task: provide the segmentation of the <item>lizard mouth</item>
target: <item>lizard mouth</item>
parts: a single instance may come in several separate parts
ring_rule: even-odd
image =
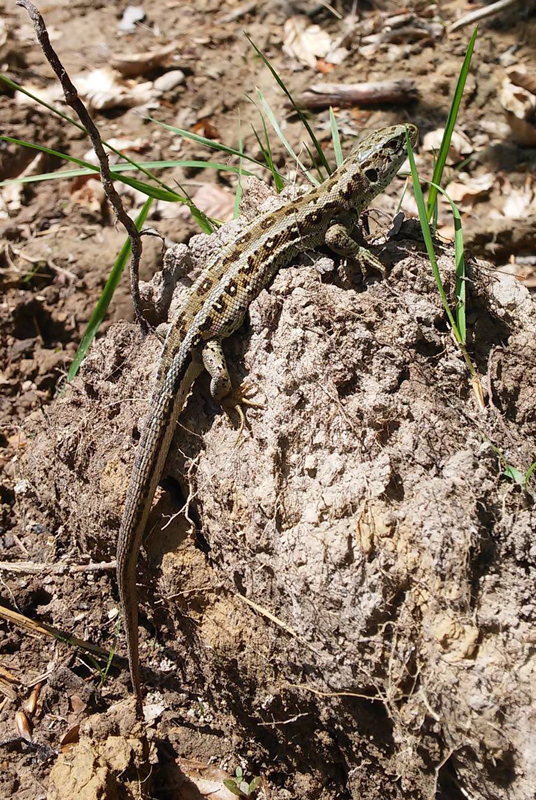
[[[407,124],[406,126],[412,147],[415,147],[418,141],[419,135],[418,127],[412,124]]]

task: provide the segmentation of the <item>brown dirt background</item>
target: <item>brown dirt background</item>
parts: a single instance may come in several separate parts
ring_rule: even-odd
[[[493,171],[498,179],[489,195],[464,213],[464,230],[470,246],[470,350],[485,386],[486,412],[477,411],[468,379],[448,333],[417,227],[411,221],[379,248],[390,278],[367,282],[309,257],[280,274],[227,347],[235,381],[253,379],[266,408],[248,411],[248,428],[237,444],[236,430],[209,398],[205,377],[199,380],[181,422],[165,488],[156,500],[140,570],[141,644],[148,703],[154,715],[149,731],[151,779],[139,784],[140,746],[123,670],[113,667],[102,687],[95,669],[72,648],[0,622],[0,666],[16,677],[0,708],[1,797],[200,797],[184,779],[194,768],[209,782],[206,765],[263,776],[266,798],[533,798],[536,779],[534,748],[534,496],[504,478],[495,447],[518,469],[527,469],[534,456],[534,301],[520,283],[502,273],[513,270],[530,286],[531,276],[521,268],[534,253],[529,220],[498,225],[490,214],[506,191],[518,191],[531,180],[535,152],[506,139],[479,150],[470,175]],[[69,180],[27,185],[18,211],[1,220],[0,435],[2,472],[0,521],[3,561],[79,564],[113,559],[122,502],[159,349],[154,336],[142,341],[133,323],[127,280],[123,281],[80,377],[62,397],[57,396],[77,344],[123,239],[107,208],[75,202]],[[348,131],[411,120],[425,133],[443,124],[469,34],[467,30],[407,45],[398,60],[359,53],[359,35],[348,45],[351,55],[327,75],[300,66],[281,51],[284,21],[297,12],[295,4],[259,4],[239,20],[217,24],[237,4],[154,2],[134,35],[115,35],[124,6],[63,2],[40,7],[70,74],[106,65],[111,55],[177,42],[173,67],[185,71],[185,83],[162,98],[154,116],[187,129],[207,117],[223,141],[236,144],[239,111],[247,148],[258,154],[246,124],[256,116],[245,98],[258,85],[283,119],[288,112],[266,69],[253,57],[243,30],[267,53],[294,93],[317,81],[346,82],[413,77],[421,97],[411,107],[340,111]],[[3,568],[1,604],[109,649],[117,627],[117,595],[113,571],[19,574]],[[511,48],[520,64],[533,60],[536,32],[533,7],[523,6],[483,24],[459,124],[471,139],[483,134],[486,121],[503,119],[497,95],[502,55]],[[5,93],[0,96],[2,132],[82,157],[89,147],[70,127]],[[206,150],[156,129],[132,109],[95,114],[102,135],[144,139],[143,159],[207,158]],[[11,36],[2,47],[2,71],[21,83],[53,84],[23,12],[4,2],[0,10]],[[174,304],[222,237],[233,237],[242,222],[230,222],[208,241],[189,218],[156,212],[149,222],[172,243],[189,242],[191,262],[184,262],[185,248],[175,250],[180,275]],[[17,737],[15,713],[45,673],[30,743]],[[193,193],[201,181],[232,188],[235,179],[201,171],[173,172]],[[2,144],[2,179],[19,174],[27,151]],[[160,267],[160,244],[146,237],[142,277],[148,280]],[[361,9],[361,21],[408,10],[387,2]],[[243,200],[243,213],[251,216],[267,194],[254,183]],[[338,38],[342,23],[325,8],[313,20]],[[452,292],[452,249],[440,246],[445,287]],[[434,9],[447,22],[468,8],[454,2]],[[399,181],[379,203],[392,216],[397,204]],[[157,279],[143,290],[163,318]],[[327,112],[316,112],[316,127],[329,142]],[[291,116],[285,133],[298,144],[301,127]],[[412,3],[416,16],[430,14],[425,4]],[[47,158],[40,172],[60,166]],[[498,272],[474,257],[493,259]]]

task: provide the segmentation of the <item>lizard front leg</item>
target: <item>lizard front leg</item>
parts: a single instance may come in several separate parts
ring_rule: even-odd
[[[377,257],[368,250],[357,243],[351,236],[347,227],[339,222],[329,227],[325,235],[325,241],[329,248],[334,252],[340,255],[356,259],[364,276],[366,276],[371,268],[380,272],[384,278],[386,275],[386,269]]]
[[[238,413],[240,420],[240,433],[245,425],[245,418],[242,406],[261,407],[263,405],[250,400],[247,395],[252,391],[250,385],[246,382],[236,389],[233,389],[221,341],[214,338],[206,343],[202,351],[202,358],[204,366],[211,377],[210,389],[211,395],[222,407],[227,413],[231,409]]]

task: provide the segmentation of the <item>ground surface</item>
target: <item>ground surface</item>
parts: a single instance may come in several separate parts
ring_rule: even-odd
[[[184,415],[167,486],[156,503],[145,557],[140,565],[141,638],[150,713],[151,780],[138,784],[143,757],[122,670],[114,667],[101,688],[95,671],[71,646],[0,622],[0,665],[7,674],[0,723],[4,754],[0,797],[56,797],[201,796],[241,764],[250,777],[263,775],[265,797],[371,798],[442,797],[531,798],[536,770],[527,742],[534,736],[533,591],[536,563],[532,496],[502,476],[498,449],[509,463],[525,471],[534,459],[534,303],[519,282],[499,276],[507,271],[534,286],[534,149],[518,144],[504,111],[507,73],[534,57],[536,28],[526,7],[483,25],[458,127],[465,137],[448,175],[464,211],[464,232],[475,253],[500,269],[470,262],[470,349],[484,385],[486,412],[478,412],[462,363],[449,337],[417,230],[411,223],[378,251],[389,270],[388,280],[364,282],[307,258],[282,274],[251,310],[249,322],[229,343],[235,382],[247,376],[256,382],[267,408],[248,412],[249,428],[238,445],[232,425],[208,399],[207,382],[201,378]],[[62,180],[0,189],[1,269],[1,515],[3,559],[16,562],[85,564],[112,560],[125,487],[159,349],[154,336],[142,341],[134,325],[126,281],[118,290],[98,341],[73,388],[54,400],[123,238],[95,184]],[[165,67],[144,69],[131,85],[149,82],[149,113],[167,122],[237,145],[239,112],[247,151],[259,155],[248,122],[259,120],[244,96],[259,86],[282,120],[288,115],[282,97],[243,36],[244,29],[268,55],[296,94],[313,84],[413,78],[420,97],[409,104],[337,111],[346,152],[359,130],[407,120],[419,125],[422,137],[443,125],[471,27],[452,34],[440,29],[469,7],[414,5],[404,33],[379,43],[391,16],[408,10],[387,4],[363,10],[341,46],[349,51],[341,64],[282,51],[312,5],[258,4],[237,19],[220,21],[239,4],[153,3],[133,33],[117,36],[122,12],[83,3],[42,6],[54,42],[72,76],[106,66],[114,58],[175,42]],[[117,596],[113,571],[28,572],[2,571],[2,605],[108,649],[117,629]],[[126,138],[142,160],[207,157],[206,150],[142,120],[147,109],[121,109],[94,112],[103,136]],[[7,92],[0,96],[3,132],[84,158],[88,145],[63,122]],[[23,12],[3,3],[2,71],[20,83],[42,88],[54,85]],[[177,168],[165,176],[194,194],[210,181],[209,214],[229,218],[236,178]],[[172,242],[187,242],[199,229],[182,208],[155,207],[149,223]],[[46,675],[28,741],[17,739],[17,711],[42,675]],[[18,176],[36,154],[4,142],[0,161],[3,179]],[[321,7],[312,20],[335,43],[348,32],[348,8],[339,6],[343,21]],[[159,243],[146,238],[142,276],[148,279],[160,266]],[[157,95],[151,88],[155,79],[179,68],[185,79]],[[194,272],[219,242],[191,242]],[[403,183],[399,179],[379,205],[393,215]],[[447,287],[451,291],[452,249],[445,243],[441,263]],[[315,113],[315,127],[330,148],[326,110]],[[253,214],[264,192],[252,187],[241,210]],[[291,116],[285,134],[299,148],[303,130]],[[35,173],[56,170],[60,161],[48,157],[32,167]],[[424,175],[432,172],[425,144],[419,162]],[[124,193],[127,208],[140,208],[140,196]],[[447,238],[452,224],[442,211],[439,231]],[[186,773],[195,780],[197,795],[180,783]],[[236,235],[236,221],[217,236]],[[272,137],[280,167],[286,159]],[[187,519],[179,512],[189,497]]]

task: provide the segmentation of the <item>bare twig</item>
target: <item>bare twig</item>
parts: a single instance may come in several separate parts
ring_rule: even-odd
[[[464,26],[482,19],[490,17],[516,3],[519,0],[497,0],[499,1],[479,9],[477,9],[469,13],[455,22],[450,26],[450,30],[454,31]]]
[[[254,10],[257,5],[257,0],[251,0],[251,2],[248,2],[228,13],[218,18],[216,21],[219,24],[223,24],[235,21],[243,16],[244,16]]]
[[[316,653],[317,649],[307,642],[293,627],[288,625],[267,609],[238,592],[236,594],[237,597],[256,611],[273,622],[284,630],[310,650]]]
[[[19,613],[5,607],[0,606],[0,616],[13,624],[30,632],[36,634],[49,636],[89,652],[94,653],[105,658],[109,658],[109,651],[88,641],[82,640],[50,625],[33,620]],[[126,660],[114,654],[112,662],[119,663],[123,663]]]
[[[12,562],[0,561],[0,571],[4,571],[18,573],[27,573],[34,574],[43,572],[57,574],[112,570],[116,569],[116,560],[107,562],[83,564],[53,563],[39,563],[30,561]]]
[[[130,267],[131,281],[131,291],[136,317],[144,333],[149,330],[149,326],[141,310],[141,304],[139,292],[139,267],[142,251],[142,242],[133,220],[128,215],[114,186],[108,163],[108,157],[104,149],[101,137],[98,130],[84,104],[81,100],[75,87],[51,44],[44,21],[40,13],[29,0],[16,0],[16,4],[26,10],[32,20],[38,41],[44,54],[59,80],[63,90],[66,102],[77,114],[88,133],[99,162],[102,183],[106,194],[115,212],[117,218],[123,225],[128,233],[132,250],[132,255]]]
[[[356,84],[319,84],[313,85],[299,97],[298,105],[311,109],[332,106],[371,106],[386,103],[406,104],[416,99],[419,93],[413,80],[406,79]]]

